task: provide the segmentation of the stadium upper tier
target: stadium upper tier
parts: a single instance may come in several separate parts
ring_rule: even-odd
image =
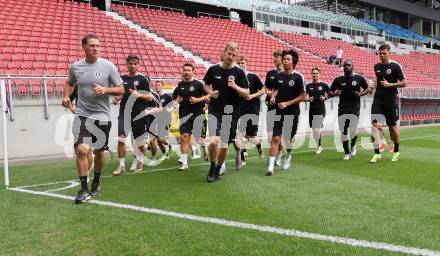
[[[397,25],[393,24],[389,24],[378,21],[364,19],[365,22],[375,27],[380,31],[384,31],[386,35],[393,36],[401,38],[414,40],[422,42],[426,42],[427,41],[425,37],[419,34],[403,28]]]
[[[308,51],[323,58],[327,58],[330,56],[335,54],[339,46],[343,49],[343,60],[353,60],[355,71],[365,76],[370,79],[374,79],[375,75],[373,67],[378,62],[378,58],[376,54],[364,48],[357,47],[340,40],[335,40],[321,39],[311,36],[280,32],[273,32],[277,37],[300,48]],[[440,68],[440,57],[436,55],[414,53],[408,56],[393,54],[391,58],[399,62],[403,66],[406,77],[410,86],[415,86],[419,87],[428,86],[433,86],[440,87],[440,82],[437,76],[433,76]],[[417,57],[419,60],[412,60],[413,57]],[[428,64],[432,66],[431,68],[427,68]]]
[[[355,29],[377,32],[377,29],[369,24],[349,15],[340,14],[336,14],[332,12],[323,10],[316,10],[306,6],[293,4],[289,5],[281,2],[262,0],[203,0],[198,2],[204,2],[208,4],[226,6],[224,7],[241,9],[251,11],[253,5],[255,6],[257,11],[268,12],[281,15],[286,15],[291,17],[323,23],[331,22],[329,23],[333,25],[348,27]]]
[[[285,49],[289,47],[285,44],[280,42],[243,24],[225,19],[203,17],[199,18],[190,17],[178,12],[171,12],[132,6],[112,5],[113,10],[116,11],[151,31],[170,40],[195,54],[199,55],[206,60],[216,63],[220,61],[220,53],[227,42],[233,41],[238,43],[240,47],[240,53],[245,54],[249,62],[249,70],[255,72],[263,79],[267,71],[273,68],[273,61],[272,52],[278,49]],[[340,73],[339,68],[327,64],[320,58],[302,51],[299,51],[300,60],[297,69],[305,75],[306,79],[311,80],[310,71],[313,66],[320,66],[323,70],[325,75],[324,80],[329,81],[336,75]]]
[[[100,56],[113,62],[123,74],[127,71],[125,61],[128,54],[137,54],[141,59],[140,71],[152,77],[180,77],[183,64],[189,62],[196,66],[196,75],[200,78],[205,72],[205,68],[194,63],[192,59],[186,60],[181,54],[176,55],[174,51],[153,40],[106,15],[101,11],[89,4],[75,2],[50,0],[40,1],[26,1],[4,0],[0,12],[0,74],[49,75],[67,75],[69,64],[84,56],[80,41],[85,34],[95,33],[100,40]],[[16,79],[17,84],[29,84],[29,81]]]
[[[176,55],[174,51],[123,24],[88,4],[75,2],[50,0],[29,2],[25,0],[17,1],[5,0],[0,11],[0,74],[47,75],[67,75],[69,64],[83,57],[83,52],[80,41],[86,33],[96,33],[101,40],[101,57],[108,59],[115,63],[122,73],[126,72],[125,58],[129,54],[136,54],[142,58],[140,71],[154,77],[180,78],[181,68],[186,61],[196,65],[196,77],[202,78],[206,70],[203,66],[195,64],[191,58],[187,60],[180,54]],[[163,11],[131,6],[113,5],[114,10],[155,33],[205,59],[215,63],[220,61],[220,52],[227,42],[234,41],[240,45],[240,51],[249,58],[249,70],[255,72],[263,79],[267,71],[273,68],[272,51],[280,49],[287,49],[288,45],[238,22],[222,19],[203,17],[199,18],[189,17],[182,13]],[[321,67],[323,81],[330,82],[342,71],[337,66],[326,64],[323,59],[335,53],[338,46],[344,48],[344,60],[349,58],[354,61],[357,72],[364,74],[368,78],[374,78],[373,66],[377,61],[377,56],[373,53],[337,40],[322,40],[314,37],[283,33],[274,33],[285,41],[297,46],[300,58],[297,70],[305,75],[306,81],[311,81],[310,71],[313,66]],[[440,60],[437,55],[413,53],[407,56],[393,56],[404,68],[411,86],[440,86],[438,75]],[[36,94],[41,93],[40,89],[32,87],[42,81],[17,79],[12,83],[21,86],[15,91],[24,95],[31,90]],[[53,94],[54,88],[49,86],[49,92]]]

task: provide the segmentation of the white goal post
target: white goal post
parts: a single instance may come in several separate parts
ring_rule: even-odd
[[[6,94],[5,81],[0,79],[1,104],[2,108],[2,122],[3,146],[4,168],[4,181],[6,189],[10,188],[9,187],[9,183],[8,156],[7,135],[7,120],[6,115],[8,111],[8,108],[6,98]]]

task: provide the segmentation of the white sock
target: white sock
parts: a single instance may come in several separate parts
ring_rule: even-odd
[[[183,165],[187,165],[188,163],[187,164],[188,160],[188,154],[182,154],[181,157],[182,163]]]
[[[281,157],[282,151],[278,151],[275,157],[275,159],[279,159]]]
[[[155,161],[156,159],[156,155],[153,155],[151,160]]]
[[[274,168],[275,157],[269,157],[269,163],[268,170],[273,170]]]
[[[142,162],[143,164],[144,160],[144,156],[142,155],[141,155],[137,157],[137,161],[140,162]]]
[[[119,158],[119,164],[121,167],[125,167],[125,158]]]

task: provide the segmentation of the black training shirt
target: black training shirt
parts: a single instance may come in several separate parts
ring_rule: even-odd
[[[386,64],[379,63],[374,66],[374,70],[376,75],[377,80],[377,84],[376,91],[374,97],[374,102],[390,105],[395,105],[395,95],[399,93],[396,87],[389,88],[385,88],[378,83],[381,81],[386,80],[390,83],[395,83],[401,81],[405,78],[403,71],[399,63],[390,60],[390,63]]]
[[[313,97],[313,101],[310,102],[310,109],[320,109],[325,108],[325,102],[320,100],[320,96],[326,97],[325,96],[325,94],[330,90],[329,86],[325,83],[321,82],[318,83],[310,83],[306,85],[306,92],[308,93],[309,97]]]
[[[300,96],[304,91],[305,93],[304,79],[302,74],[294,70],[291,74],[286,74],[283,72],[278,73],[275,78],[274,88],[273,89],[278,91],[275,99],[277,104],[283,102],[290,101]],[[279,109],[282,113],[287,114],[293,114],[298,115],[300,112],[299,104],[295,104],[288,107],[282,110]],[[275,107],[278,108],[278,106]]]
[[[266,75],[265,86],[267,89],[272,90],[274,86],[275,77],[280,71],[276,69],[271,69],[273,70],[268,71]],[[267,105],[269,105],[269,102],[271,97],[269,96],[267,96],[265,100]],[[269,106],[269,110],[273,109],[274,108],[273,106]]]
[[[254,73],[248,72],[247,74],[247,78],[249,82],[250,95],[256,93],[263,88],[263,84],[260,78]],[[245,113],[250,112],[254,113],[255,112],[259,112],[261,103],[260,102],[260,98],[258,97],[248,101],[244,99],[240,110]]]
[[[179,115],[184,116],[190,113],[198,114],[203,112],[203,109],[206,103],[202,102],[191,104],[189,99],[192,97],[198,98],[202,97],[207,94],[204,90],[203,85],[200,81],[196,80],[190,81],[180,81],[175,89],[173,93],[173,99],[176,99],[179,95],[182,99],[180,103],[179,110]]]
[[[346,76],[342,75],[336,78],[333,82],[330,88],[331,91],[341,90],[341,94],[339,97],[339,103],[338,107],[340,111],[351,113],[359,115],[360,109],[360,97],[355,96],[355,92],[360,92],[362,87],[364,89],[368,88],[368,84],[364,77],[357,74],[353,74],[353,76]]]
[[[150,82],[148,78],[140,74],[133,77],[129,77],[128,75],[122,75],[121,77],[123,81],[124,91],[120,105],[119,113],[123,115],[124,113],[127,102],[131,94],[129,90],[138,90],[141,94],[145,94],[146,92],[150,92],[149,84]],[[146,109],[149,105],[147,101],[137,98],[132,107],[131,112],[133,117],[138,115],[141,112]],[[127,106],[130,107],[132,106]]]
[[[217,64],[210,67],[207,72],[204,78],[205,84],[211,85],[213,90],[218,90],[219,94],[218,98],[211,98],[209,105],[209,112],[216,112],[223,113],[225,105],[233,105],[233,113],[239,113],[239,106],[241,97],[239,95],[235,90],[228,86],[228,79],[234,79],[237,85],[242,88],[249,88],[249,83],[245,74],[243,70],[239,66],[235,65],[230,69],[225,69],[221,67],[221,64]]]

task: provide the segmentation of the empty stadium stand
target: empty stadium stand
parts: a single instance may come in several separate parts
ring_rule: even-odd
[[[308,51],[323,58],[327,58],[335,53],[339,46],[344,50],[343,60],[351,59],[354,63],[355,71],[366,76],[367,78],[371,79],[375,78],[373,67],[378,61],[377,55],[373,52],[365,48],[354,46],[346,42],[340,40],[326,39],[322,39],[311,36],[281,32],[273,32],[277,37],[298,47]],[[429,73],[424,73],[425,69],[422,66],[432,65],[428,72],[433,72],[440,67],[440,65],[434,66],[432,62],[427,62],[430,57],[434,58],[435,63],[439,61],[437,56],[431,56],[427,54],[418,54],[417,56],[423,56],[419,60],[415,61],[408,59],[410,57],[405,57],[394,54],[392,58],[399,62],[404,60],[404,71],[410,86],[419,87],[425,87],[429,86],[440,87],[440,82],[438,78],[433,76]],[[416,64],[420,62],[426,62],[422,65]]]
[[[251,11],[253,6],[255,6],[257,11],[278,14],[282,14],[304,20],[319,22],[324,23],[330,22],[331,25],[342,26],[362,30],[373,32],[378,32],[375,27],[352,16],[343,14],[336,14],[332,12],[324,10],[316,10],[309,7],[296,4],[290,4],[282,3],[279,1],[257,0],[200,0],[203,2],[214,5],[222,5],[229,8],[236,8]]]
[[[31,75],[39,78],[29,77],[25,79],[11,78],[12,89],[11,93],[17,99],[27,100],[33,97],[41,99],[44,91],[42,85],[45,80],[48,96],[58,96],[62,95],[69,64],[84,56],[79,40],[87,33],[96,33],[101,40],[101,56],[114,62],[122,73],[126,73],[125,58],[130,52],[139,55],[142,60],[140,71],[154,78],[168,78],[179,79],[181,75],[181,66],[188,61],[196,66],[196,76],[202,78],[205,72],[205,68],[171,49],[139,32],[135,29],[121,23],[89,4],[69,1],[53,0],[32,1],[28,0],[2,0],[0,12],[0,74]],[[249,70],[255,72],[263,79],[268,70],[273,68],[272,51],[280,49],[285,49],[294,46],[301,58],[296,70],[304,74],[307,82],[311,80],[310,72],[313,67],[317,66],[321,68],[323,82],[331,83],[335,77],[342,73],[342,69],[325,61],[330,55],[334,55],[338,47],[342,47],[344,54],[343,58],[354,60],[355,70],[369,79],[375,79],[373,65],[379,61],[373,50],[352,45],[344,41],[329,39],[322,39],[312,36],[281,32],[273,32],[273,36],[258,32],[244,24],[226,19],[207,17],[191,17],[182,12],[168,11],[116,4],[112,4],[114,11],[144,28],[198,56],[205,60],[215,63],[220,61],[220,52],[227,42],[234,41],[240,45],[240,51],[249,58]],[[402,121],[411,124],[437,122],[440,118],[440,55],[415,52],[405,55],[393,54],[392,58],[403,66],[409,85],[402,94]],[[334,25],[347,26],[365,30],[389,29],[402,36],[418,40],[422,38],[394,26],[385,24],[385,27],[369,21],[371,25],[347,15],[338,15],[322,10],[314,10],[305,6],[288,6],[284,4],[261,0],[215,0],[217,4],[236,6],[249,10],[253,2],[257,6],[257,10],[322,22],[329,22]],[[60,77],[49,80],[41,79],[43,75]]]
[[[415,52],[411,52],[410,54],[404,55],[394,55],[393,57],[399,62],[406,68],[415,68],[422,74],[430,76],[434,78],[437,77],[438,81],[440,78],[440,54],[434,54]]]
[[[329,1],[325,0],[306,0],[298,3],[301,5],[307,6],[309,7],[316,10],[328,10],[334,13],[350,15],[352,16],[359,17],[359,13],[361,16],[365,10],[365,9],[357,5],[357,2],[349,1],[343,1],[339,0],[336,9],[336,4],[334,3],[329,3]]]
[[[227,42],[234,41],[240,45],[240,52],[246,55],[249,60],[249,70],[257,73],[260,77],[264,78],[266,72],[273,68],[272,51],[279,49],[285,49],[289,47],[287,44],[283,43],[240,23],[224,19],[204,17],[196,18],[187,16],[182,13],[139,7],[113,4],[112,8],[113,10],[130,19],[151,31],[172,41],[176,44],[199,55],[205,60],[209,60],[215,63],[220,61],[220,52]],[[317,66],[322,67],[324,76],[322,80],[329,81],[336,75],[340,73],[339,68],[326,64],[324,60],[312,55],[299,50],[300,60],[297,69],[304,74],[306,78],[310,81],[311,77],[309,73],[312,67]]]
[[[425,37],[419,34],[403,28],[397,25],[393,24],[384,23],[379,21],[364,19],[363,20],[363,21],[375,27],[380,31],[384,31],[386,35],[388,35],[406,39],[410,39],[422,42],[426,42],[427,41]]]
[[[140,71],[152,77],[180,77],[182,65],[187,62],[193,63],[196,68],[195,73],[199,77],[204,74],[205,68],[196,64],[192,59],[187,60],[180,54],[176,55],[172,49],[167,49],[162,45],[113,19],[89,4],[67,1],[45,0],[41,1],[11,0],[3,0],[0,14],[0,74],[37,75],[59,75],[66,76],[69,64],[83,57],[83,51],[80,44],[81,38],[88,33],[94,33],[100,38],[101,46],[101,57],[108,59],[115,63],[122,73],[126,73],[125,58],[128,54],[138,54],[142,60]],[[42,92],[38,87],[42,83],[34,84],[34,79],[17,79],[12,81],[16,87],[12,92],[22,96],[29,92],[38,95]],[[48,88],[50,93],[62,90],[61,82],[56,86],[52,83]]]

